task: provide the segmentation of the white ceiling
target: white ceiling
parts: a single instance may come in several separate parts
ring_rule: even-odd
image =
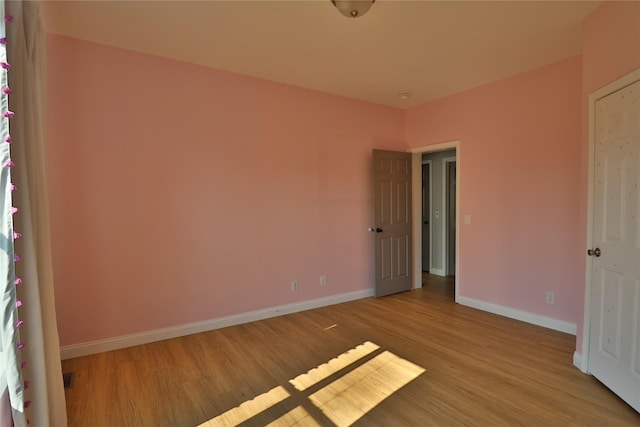
[[[366,15],[353,19],[342,16],[328,0],[263,1],[165,1],[138,0],[134,1],[47,1],[44,8],[45,26],[48,32],[184,61],[395,107],[407,108],[566,58],[581,53],[581,21],[601,2],[597,1],[420,1],[378,0]],[[403,100],[398,96],[402,91],[411,93],[411,99]]]

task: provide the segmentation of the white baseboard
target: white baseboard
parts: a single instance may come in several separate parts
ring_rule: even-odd
[[[173,338],[246,323],[278,316],[370,297],[374,296],[373,289],[364,290],[341,294],[279,306],[218,318],[176,326],[122,336],[76,344],[61,347],[60,351],[62,360],[94,354]]]
[[[569,334],[576,335],[577,331],[577,324],[570,323],[530,313],[499,305],[461,296],[455,301],[463,305],[474,308],[529,323]]]
[[[431,274],[444,277],[446,275],[444,269],[432,268],[431,268],[429,272]]]

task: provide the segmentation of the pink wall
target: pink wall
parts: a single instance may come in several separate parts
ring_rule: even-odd
[[[587,94],[640,66],[640,2],[605,2],[583,22],[583,55],[420,106],[407,112],[178,62],[51,35],[47,39],[47,132],[56,298],[62,346],[213,318],[372,287],[372,246],[366,229],[372,223],[369,156],[372,148],[405,150],[403,128],[410,147],[461,139],[461,213],[472,215],[472,223],[460,229],[460,295],[578,324],[577,349],[581,351],[585,269],[587,177]],[[544,304],[546,290],[556,291],[556,305]],[[300,292],[290,292],[289,281],[300,280]],[[318,276],[327,275],[329,287],[319,287]]]
[[[589,15],[583,23],[583,48],[582,131],[580,210],[581,250],[585,250],[587,246],[586,234],[587,222],[586,218],[588,194],[588,100],[589,94],[640,67],[640,1],[626,2],[606,1]],[[577,352],[581,354],[582,350],[584,304],[580,308],[580,315],[578,319]],[[580,261],[581,278],[584,284],[586,267],[586,257],[582,257]],[[578,300],[584,301],[584,286],[577,295]]]
[[[459,291],[462,296],[572,323],[577,323],[582,303],[574,297],[582,288],[580,265],[582,252],[578,245],[583,232],[578,226],[579,207],[581,130],[581,60],[578,56],[510,78],[426,104],[407,111],[406,134],[409,145],[415,147],[453,140],[461,140],[460,214],[471,214],[471,225],[461,225],[459,255]],[[556,291],[556,305],[545,304],[546,290]]]
[[[586,95],[630,72],[640,67],[640,1],[606,1],[586,18],[583,24],[583,87]]]
[[[372,288],[372,239],[367,231],[372,219],[370,160],[372,148],[403,150],[403,111],[58,36],[47,36],[47,134],[56,300],[61,345],[67,345],[215,318],[298,301]],[[290,280],[299,279],[300,291],[290,292]],[[319,287],[320,275],[328,276],[328,287]]]

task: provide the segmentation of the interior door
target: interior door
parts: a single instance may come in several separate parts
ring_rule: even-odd
[[[592,271],[588,371],[634,408],[640,412],[640,196],[640,94],[640,81],[596,101],[595,109],[595,123],[593,245],[588,254],[592,256]]]
[[[446,275],[450,276],[455,274],[456,269],[455,265],[456,243],[456,161],[447,161],[446,163],[447,183],[446,181],[447,189],[446,193],[447,205],[447,268]]]
[[[422,272],[430,272],[430,263],[431,259],[430,254],[431,241],[430,232],[430,219],[431,215],[430,192],[430,185],[431,187],[430,178],[431,172],[430,163],[423,163],[422,166]]]
[[[374,187],[375,225],[371,230],[375,232],[375,296],[379,297],[411,289],[411,153],[406,153],[377,150],[373,150],[374,174]]]

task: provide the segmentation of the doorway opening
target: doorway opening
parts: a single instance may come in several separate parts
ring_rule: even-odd
[[[414,273],[413,288],[423,288],[423,280],[430,285],[436,283],[440,286],[453,286],[453,299],[457,301],[458,295],[459,258],[458,254],[459,240],[459,215],[460,161],[458,156],[460,140],[427,146],[420,147],[410,150],[413,154],[413,250]]]

